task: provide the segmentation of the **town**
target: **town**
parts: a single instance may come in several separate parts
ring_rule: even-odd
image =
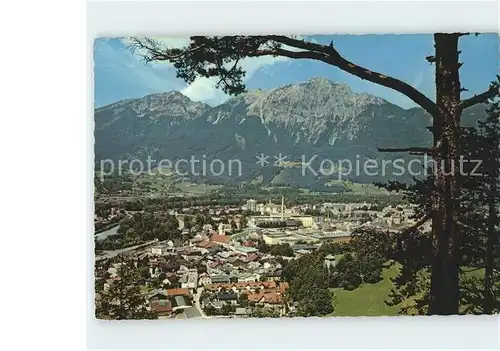
[[[288,292],[291,284],[283,278],[283,268],[289,263],[330,244],[342,245],[349,242],[354,230],[367,227],[393,231],[413,224],[413,208],[408,205],[401,205],[384,207],[368,203],[331,203],[309,204],[287,207],[283,196],[280,203],[259,203],[251,198],[240,205],[212,205],[187,207],[168,211],[167,215],[111,208],[104,219],[96,214],[96,222],[103,223],[120,217],[118,224],[96,234],[96,306],[101,306],[105,296],[120,284],[120,291],[126,291],[130,295],[130,289],[136,287],[140,302],[136,307],[153,319],[185,318],[283,317],[296,315],[301,306]],[[323,259],[323,267],[328,270],[336,266],[338,257],[329,253]],[[158,234],[143,236],[144,240],[132,242],[123,237],[141,237],[141,230]],[[131,278],[123,271],[124,267],[132,268],[140,273]],[[115,300],[108,303],[122,304],[115,296]],[[169,236],[168,231],[178,234]]]

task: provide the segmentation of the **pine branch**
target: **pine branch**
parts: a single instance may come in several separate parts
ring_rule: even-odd
[[[129,46],[134,50],[142,49],[147,51],[148,55],[141,55],[146,62],[157,61],[172,61],[177,60],[187,55],[200,50],[206,47],[206,44],[202,44],[198,46],[193,48],[187,49],[175,55],[171,55],[167,54],[168,50],[166,50],[159,45],[158,42],[152,39],[145,39],[131,38],[132,44]]]
[[[465,228],[472,230],[477,230],[477,228],[475,228],[460,221],[457,221],[457,224]]]
[[[423,94],[408,84],[398,79],[376,72],[355,64],[342,57],[335,48],[329,45],[323,45],[291,38],[284,36],[269,36],[270,39],[285,45],[309,51],[300,51],[298,52],[286,50],[280,48],[265,50],[259,50],[252,56],[261,56],[265,55],[282,56],[298,59],[313,59],[324,62],[337,67],[346,72],[354,75],[362,79],[390,88],[403,94],[412,100],[433,116],[439,116],[439,111],[437,105]]]
[[[499,87],[491,86],[490,89],[480,94],[475,95],[472,97],[461,101],[460,106],[462,110],[477,104],[486,102],[488,99],[492,98],[499,93],[498,88]]]
[[[402,233],[407,233],[413,231],[417,229],[431,219],[431,217],[428,213],[414,224],[408,227],[401,230]]]
[[[239,57],[255,57],[267,55],[288,57],[298,59],[311,59],[324,62],[360,78],[389,88],[403,94],[419,105],[430,114],[435,117],[439,117],[439,110],[436,104],[422,93],[409,84],[397,79],[368,69],[353,63],[341,56],[332,43],[324,45],[279,35],[234,37],[229,36],[212,38],[210,43],[210,37],[192,37],[192,43],[184,49],[172,49],[164,48],[159,41],[146,38],[142,39],[132,38],[131,48],[145,50],[146,54],[142,55],[146,62],[155,61],[169,61],[179,65],[178,69],[183,69],[181,77],[189,81],[194,79],[193,69],[203,76],[217,75],[217,72],[210,72],[201,67],[192,67],[202,61],[205,53],[212,60],[220,54],[211,50],[219,51],[228,58],[235,59]],[[293,48],[300,49],[305,51],[283,50],[282,45]],[[181,60],[189,60],[189,64],[185,63],[186,67],[182,67]],[[209,59],[206,63],[213,63]],[[203,42],[206,38],[209,43]],[[198,46],[197,41],[202,41]],[[235,41],[234,46],[231,41]],[[211,45],[216,45],[212,49]]]

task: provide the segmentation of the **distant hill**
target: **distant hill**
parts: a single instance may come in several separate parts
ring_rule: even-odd
[[[254,90],[237,96],[216,107],[193,101],[176,91],[151,95],[138,99],[123,100],[95,110],[95,152],[96,168],[103,159],[121,160],[138,158],[145,161],[149,155],[153,160],[169,159],[173,162],[180,159],[212,160],[219,159],[227,165],[228,160],[241,160],[242,174],[238,177],[236,167],[231,174],[195,176],[184,166],[190,178],[217,183],[236,183],[258,179],[264,183],[306,187],[326,184],[332,179],[338,179],[338,169],[316,175],[306,171],[305,177],[301,165],[303,160],[308,161],[317,154],[310,166],[317,171],[323,158],[334,161],[349,159],[354,166],[357,159],[362,165],[365,159],[380,159],[410,158],[405,154],[379,154],[376,147],[430,146],[432,136],[426,128],[432,124],[431,116],[420,108],[404,109],[375,96],[355,93],[345,84],[338,84],[323,78],[314,78],[304,83],[288,85],[271,90]],[[395,178],[389,165],[385,175],[370,176],[362,173],[348,175],[349,180],[368,183],[389,179],[412,180],[408,175]],[[464,112],[464,124],[471,125],[484,115],[484,106],[476,106]],[[256,157],[262,153],[271,157],[267,160],[272,164],[281,153],[287,160],[276,167],[258,165]]]

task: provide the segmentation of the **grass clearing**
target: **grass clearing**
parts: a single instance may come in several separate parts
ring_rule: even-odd
[[[401,267],[398,263],[383,270],[382,275],[383,279],[379,282],[375,284],[363,284],[355,290],[350,291],[339,288],[332,288],[329,290],[335,294],[333,300],[335,311],[327,316],[398,316],[399,306],[387,306],[385,302],[389,297],[391,291],[394,287],[394,283],[390,279],[396,277]],[[464,271],[467,276],[481,279],[484,275],[484,269],[465,268]],[[408,299],[405,304],[411,305],[414,299]],[[410,309],[409,314],[413,314],[412,309]],[[338,262],[340,256],[335,258]]]
[[[399,309],[397,306],[387,306],[384,301],[387,300],[390,293],[394,285],[390,279],[395,277],[399,273],[400,266],[395,265],[384,269],[382,274],[383,278],[381,281],[375,284],[363,284],[358,288],[352,291],[348,291],[340,288],[334,288],[330,289],[334,294],[335,311],[328,316],[396,316]]]

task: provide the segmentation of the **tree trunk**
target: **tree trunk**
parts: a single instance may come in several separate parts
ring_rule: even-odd
[[[496,228],[497,216],[495,205],[495,199],[490,196],[488,203],[488,237],[486,243],[486,255],[484,273],[484,290],[483,313],[488,314],[492,314],[495,301],[493,294],[493,279],[495,260],[495,256],[494,254],[497,238]]]
[[[459,187],[457,179],[460,169],[459,163],[460,159],[460,119],[461,115],[460,102],[460,89],[458,53],[458,42],[459,34],[435,34],[436,92],[436,100],[439,110],[439,115],[433,117],[434,146],[439,149],[434,159],[435,163],[434,174],[434,187],[432,198],[433,261],[431,275],[431,286],[429,308],[429,314],[440,314],[444,315],[457,314],[459,305],[459,257],[461,241],[460,232],[457,222],[459,215]]]
[[[499,222],[499,216],[497,206],[500,194],[498,185],[500,168],[499,159],[500,146],[499,129],[500,125],[498,105],[494,104],[488,112],[490,115],[487,122],[484,127],[486,135],[486,142],[490,148],[487,152],[485,165],[486,171],[487,192],[486,204],[488,209],[487,226],[487,233],[485,257],[484,293],[483,308],[483,314],[494,314],[496,302],[493,290],[494,284],[495,267],[497,256],[496,250],[498,244],[499,236],[497,229]]]

